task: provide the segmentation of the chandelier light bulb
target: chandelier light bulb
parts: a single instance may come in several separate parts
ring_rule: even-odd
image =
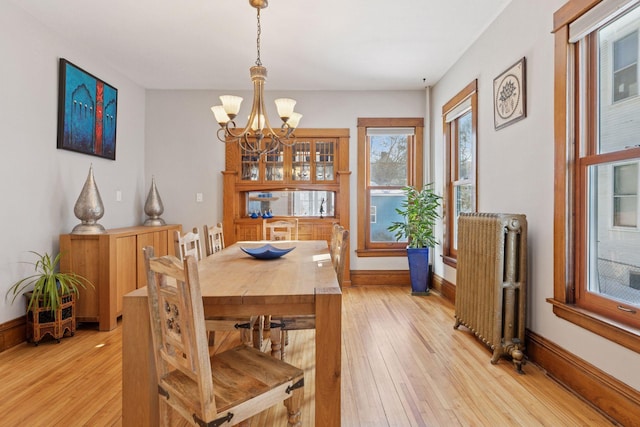
[[[302,117],[302,114],[295,112],[293,112],[289,118],[286,122],[286,123],[290,128],[294,129],[298,127],[299,122]]]
[[[219,96],[225,111],[231,120],[238,114],[243,98],[238,96],[228,95]]]
[[[252,121],[251,125],[251,129],[254,131],[260,130],[261,132],[264,128],[265,124],[265,116],[262,114],[258,114],[260,115],[256,115]]]
[[[217,122],[222,126],[226,124],[230,119],[223,106],[222,105],[219,105],[211,107],[211,109],[215,117]]]
[[[279,116],[285,123],[293,113],[296,102],[295,100],[288,98],[280,98],[275,100],[275,102]]]

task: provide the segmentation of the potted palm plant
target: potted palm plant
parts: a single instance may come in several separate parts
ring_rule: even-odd
[[[407,239],[408,243],[407,252],[412,290],[412,295],[426,295],[429,291],[429,248],[435,247],[438,243],[435,234],[436,219],[440,218],[439,209],[441,205],[441,197],[435,193],[432,182],[425,185],[419,190],[411,186],[402,188],[406,194],[406,199],[402,201],[401,208],[396,208],[396,212],[403,217],[403,221],[395,221],[388,227],[388,231],[395,232],[396,241]]]
[[[34,267],[35,273],[19,280],[12,285],[7,292],[7,296],[13,293],[13,303],[19,294],[24,294],[27,299],[27,341],[32,341],[37,345],[43,336],[49,334],[59,342],[67,331],[73,336],[75,332],[75,298],[78,294],[78,287],[86,288],[86,284],[93,286],[87,279],[74,273],[62,273],[57,270],[61,255],[60,253],[53,258],[47,253],[41,254],[37,252],[29,251],[36,256],[35,262],[26,262]]]

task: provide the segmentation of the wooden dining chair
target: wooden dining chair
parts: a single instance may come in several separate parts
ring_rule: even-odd
[[[203,228],[205,240],[205,255],[209,256],[220,251],[225,247],[223,231],[222,224],[217,222],[216,226],[209,226],[205,224]]]
[[[297,217],[292,219],[284,220],[278,220],[270,221],[266,219],[263,219],[263,228],[262,239],[265,240],[279,241],[288,240],[298,240],[298,221]],[[272,323],[271,317],[268,315],[264,317],[264,326],[263,328],[264,334],[271,336],[272,344],[272,352],[276,352],[273,348],[279,348],[279,344],[275,341],[274,336],[275,332],[270,334],[270,328]]]
[[[267,219],[263,219],[263,240],[298,240],[298,218],[293,219],[285,220],[268,221]]]
[[[343,281],[347,250],[349,245],[349,230],[348,230],[342,226],[338,226],[336,235],[336,239],[335,246],[333,250],[332,262],[337,275],[338,282],[341,289],[342,289],[342,283]]]
[[[181,235],[179,231],[175,230],[174,233],[174,243],[176,256],[182,261],[187,255],[191,255],[195,257],[197,261],[203,260],[202,249],[200,237],[198,229],[194,227],[192,232]]]
[[[208,353],[204,317],[204,310],[199,281],[197,262],[194,256],[188,254],[183,262],[172,256],[154,257],[153,247],[147,246],[144,250],[148,284],[148,301],[158,388],[160,424],[164,426],[174,425],[178,422],[175,418],[178,414],[194,425],[220,426],[238,424],[281,401],[287,408],[289,426],[300,426],[304,387],[304,374],[302,370],[250,347],[240,346],[210,357]]]
[[[215,331],[231,331],[240,330],[242,342],[246,345],[252,345],[256,348],[260,349],[263,343],[264,323],[263,316],[252,316],[247,318],[232,316],[224,316],[220,317],[207,318],[205,322],[206,328],[208,332],[208,341],[211,352],[215,346]],[[205,253],[207,257],[214,255],[224,249],[224,236],[221,222],[214,226],[209,226],[205,224],[203,227],[203,234],[205,238]]]
[[[340,224],[336,222],[332,224],[332,227],[330,243],[330,250],[329,248],[330,255],[332,262],[333,262],[335,255],[337,244],[338,235],[340,230]]]
[[[286,351],[286,345],[288,345],[288,331],[295,330],[315,329],[315,315],[288,315],[286,316],[272,316],[270,326],[271,347],[272,355],[285,361]],[[341,289],[344,275],[345,261],[349,243],[349,231],[342,226],[339,226],[337,231],[336,240],[336,247],[335,254],[332,258],[333,267],[336,272],[338,283]]]

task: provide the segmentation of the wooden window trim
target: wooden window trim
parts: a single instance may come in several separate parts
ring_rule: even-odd
[[[366,137],[366,128],[371,127],[415,127],[415,148],[408,161],[409,173],[413,181],[410,185],[423,185],[423,164],[424,142],[423,138],[424,118],[358,118],[357,126],[358,130],[358,175],[357,179],[358,185],[357,201],[358,209],[358,245],[356,251],[357,257],[393,257],[406,256],[406,248],[371,248],[367,246],[368,225],[369,215],[367,197],[367,180]]]
[[[573,216],[575,205],[574,183],[577,178],[577,168],[570,166],[575,163],[576,149],[566,138],[570,133],[569,108],[576,108],[577,104],[568,105],[567,98],[569,87],[569,59],[572,54],[572,49],[569,43],[569,24],[598,4],[602,0],[570,0],[554,13],[554,134],[555,147],[554,152],[555,185],[554,192],[554,296],[546,300],[553,305],[553,311],[555,315],[640,354],[640,330],[619,323],[576,306],[574,296],[575,288],[575,238],[576,226]]]
[[[450,131],[451,127],[446,120],[446,115],[465,100],[471,98],[472,124],[472,130],[474,142],[474,178],[476,207],[477,205],[477,113],[478,106],[477,97],[478,81],[475,79],[459,92],[442,107],[443,132],[443,139],[445,142],[445,174],[446,178],[445,189],[445,197],[443,201],[443,210],[444,214],[443,221],[443,263],[457,269],[457,252],[453,247],[452,241],[453,205],[453,193],[454,189],[451,180],[452,168],[457,166],[457,161],[454,163],[451,140],[452,136]]]

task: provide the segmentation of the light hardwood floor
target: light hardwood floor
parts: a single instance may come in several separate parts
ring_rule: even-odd
[[[393,287],[345,288],[343,299],[343,336],[342,425],[348,427],[415,426],[600,426],[613,425],[608,419],[545,375],[541,369],[531,363],[524,365],[524,375],[517,374],[509,361],[503,359],[496,365],[490,365],[491,352],[463,328],[454,331],[453,306],[436,294],[425,297],[411,297],[407,288]],[[73,338],[65,338],[58,345],[55,341],[43,342],[37,347],[24,343],[0,354],[0,426],[121,426],[121,326],[110,332],[99,332],[89,328],[80,329]],[[287,360],[306,369],[305,404],[303,410],[303,426],[313,426],[314,331],[291,331]],[[286,426],[282,404],[253,418],[252,426]],[[218,347],[223,348],[239,343],[238,336],[217,333]]]

